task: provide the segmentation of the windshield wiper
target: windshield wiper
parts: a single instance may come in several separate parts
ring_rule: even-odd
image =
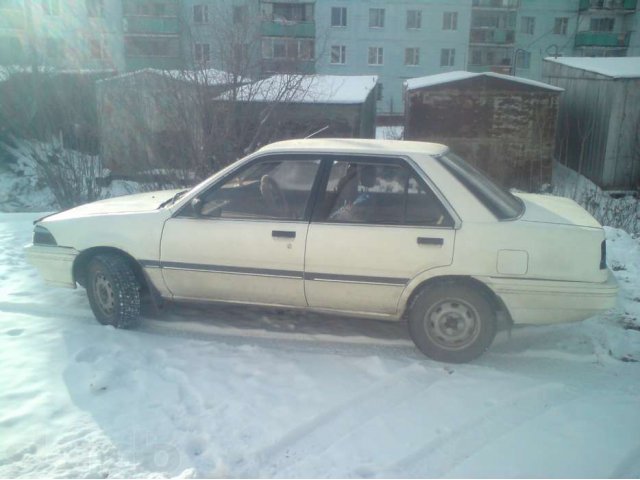
[[[162,208],[166,206],[174,203],[187,192],[189,191],[189,189],[185,189],[175,194],[175,195],[161,203],[158,208]]]

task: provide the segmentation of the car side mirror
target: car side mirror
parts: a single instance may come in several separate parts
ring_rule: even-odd
[[[202,212],[203,204],[202,199],[198,197],[193,198],[190,203],[192,209],[195,214],[195,216],[199,217],[202,216]]]

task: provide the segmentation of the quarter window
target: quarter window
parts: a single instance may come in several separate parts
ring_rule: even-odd
[[[201,216],[214,218],[256,219],[302,220],[305,216],[306,207],[321,159],[308,158],[310,159],[296,159],[260,161],[252,164],[208,192],[201,199],[199,208]]]
[[[337,160],[333,162],[324,197],[318,206],[319,210],[316,220],[339,223],[365,223],[370,224],[452,226],[453,221],[435,195],[414,172],[402,164],[369,163],[364,159],[355,161],[347,160]]]

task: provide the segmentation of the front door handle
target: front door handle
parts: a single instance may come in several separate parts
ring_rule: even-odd
[[[441,246],[445,243],[444,242],[443,238],[431,237],[418,237],[416,242],[420,245],[428,245]]]
[[[272,233],[272,237],[277,238],[295,238],[296,236],[296,232],[294,231],[287,231],[273,230]]]

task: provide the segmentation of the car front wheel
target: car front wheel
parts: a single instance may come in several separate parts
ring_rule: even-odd
[[[90,304],[94,314],[100,323],[107,325],[112,325],[118,328],[130,328],[136,325],[140,314],[140,285],[131,267],[123,256],[111,253],[97,254],[88,264],[86,289]]]
[[[418,295],[410,308],[408,318],[410,335],[418,348],[426,355],[434,360],[453,363],[466,363],[478,357],[491,345],[496,333],[496,314],[490,303],[480,291],[466,284],[444,283],[425,288]]]

